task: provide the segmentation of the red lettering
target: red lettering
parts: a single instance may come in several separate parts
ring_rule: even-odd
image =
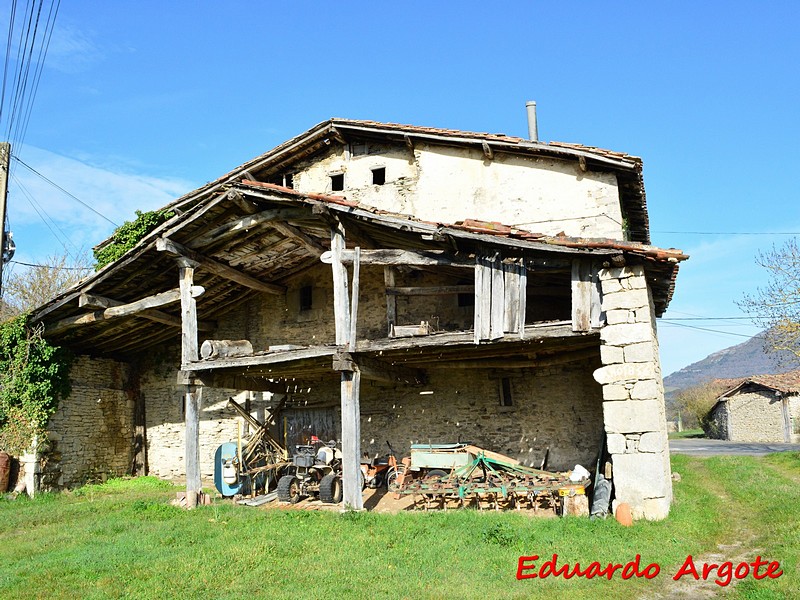
[[[770,561],[763,560],[759,554],[755,561],[751,563],[753,570],[753,576],[756,580],[760,580],[766,578],[768,574],[759,574],[759,567],[768,565]]]
[[[747,562],[742,562],[736,567],[735,572],[735,577],[738,579],[744,579],[749,574],[750,566]],[[741,568],[744,567],[744,572],[740,573]]]
[[[559,568],[557,568],[557,560],[558,556],[557,554],[553,554],[552,558],[544,563],[543,564],[539,571],[539,578],[545,578],[551,575],[555,577],[562,576],[567,580],[571,577],[568,573],[569,568],[566,564]]]
[[[660,566],[655,563],[651,563],[644,569],[643,574],[646,579],[652,579],[657,576],[660,572]]]
[[[638,578],[642,576],[642,574],[639,570],[640,555],[638,553],[634,560],[627,563],[624,567],[622,571],[622,579],[625,580],[629,579],[634,576]],[[631,571],[630,569],[634,569]]]
[[[601,569],[599,563],[595,561],[591,563],[584,573],[584,575],[588,580],[597,576],[603,576],[604,572]]]
[[[523,571],[532,570],[536,568],[534,561],[539,559],[539,555],[534,555],[532,556],[520,556],[518,560],[518,567],[516,577],[519,581],[526,578],[535,578],[537,577],[536,573],[526,574]],[[531,560],[530,564],[527,563]]]
[[[693,561],[692,555],[688,555],[683,564],[676,574],[672,579],[676,581],[686,574],[691,574],[696,580],[700,579]]]
[[[724,587],[730,584],[732,577],[732,573],[733,567],[732,562],[726,561],[719,566],[717,570],[718,578],[714,580],[716,584],[722,587]]]
[[[783,573],[782,569],[776,573],[774,571],[780,567],[780,563],[778,561],[774,561],[769,563],[766,575],[773,579],[780,577]]]
[[[702,576],[703,580],[707,580],[711,570],[719,568],[718,567],[718,565],[713,563],[709,564],[705,563],[703,565]]]
[[[607,568],[603,571],[599,574],[606,576],[608,580],[611,580],[615,571],[623,568],[623,565],[619,564],[609,564]]]

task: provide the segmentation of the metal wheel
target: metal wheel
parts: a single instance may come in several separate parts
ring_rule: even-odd
[[[338,504],[342,501],[343,493],[341,478],[336,473],[330,473],[321,480],[319,487],[319,494],[320,500],[324,503]]]

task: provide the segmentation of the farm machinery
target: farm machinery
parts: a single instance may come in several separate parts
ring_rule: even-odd
[[[459,506],[471,505],[481,507],[484,502],[497,509],[501,506],[519,508],[526,506],[535,510],[539,508],[551,508],[563,514],[567,498],[584,495],[589,479],[576,470],[573,474],[550,472],[526,466],[512,458],[474,446],[465,444],[414,444],[411,448],[411,457],[403,459],[393,491],[414,496],[415,504],[420,503],[425,509],[433,507],[446,508],[449,502]]]
[[[324,444],[317,437],[312,437],[312,444],[295,446],[297,451],[294,455],[291,466],[286,467],[288,472],[279,479],[277,489],[278,499],[284,502],[297,503],[303,496],[318,496],[323,503],[339,503],[342,499],[343,492],[341,476],[342,455],[334,440]]]

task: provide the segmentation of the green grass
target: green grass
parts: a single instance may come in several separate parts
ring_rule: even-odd
[[[705,434],[703,430],[698,428],[699,429],[689,429],[679,432],[672,432],[668,434],[669,439],[676,439],[699,438],[706,438]]]
[[[675,486],[675,500],[670,518],[661,522],[637,522],[633,528],[622,528],[613,519],[592,521],[578,518],[538,519],[518,514],[489,511],[406,512],[397,515],[244,508],[226,502],[188,512],[168,505],[176,489],[156,479],[116,480],[59,495],[42,495],[33,500],[0,501],[0,598],[356,598],[624,598],[636,598],[658,591],[668,597],[670,577],[687,556],[717,551],[717,544],[754,535],[749,547],[760,548],[762,556],[781,561],[786,574],[778,580],[741,583],[730,591],[740,598],[788,598],[796,588],[800,540],[800,454],[787,454],[763,458],[729,457],[707,459],[673,456],[673,469],[683,477]],[[515,579],[519,555],[537,555],[548,559],[555,552],[562,563],[626,562],[640,553],[643,565],[655,561],[663,572],[655,579]]]

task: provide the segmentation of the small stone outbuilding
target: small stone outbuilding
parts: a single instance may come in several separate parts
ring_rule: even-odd
[[[727,440],[746,442],[773,442],[800,443],[800,370],[777,375],[760,375],[734,381],[728,389],[718,397],[716,404],[711,408],[707,432],[710,437]]]

